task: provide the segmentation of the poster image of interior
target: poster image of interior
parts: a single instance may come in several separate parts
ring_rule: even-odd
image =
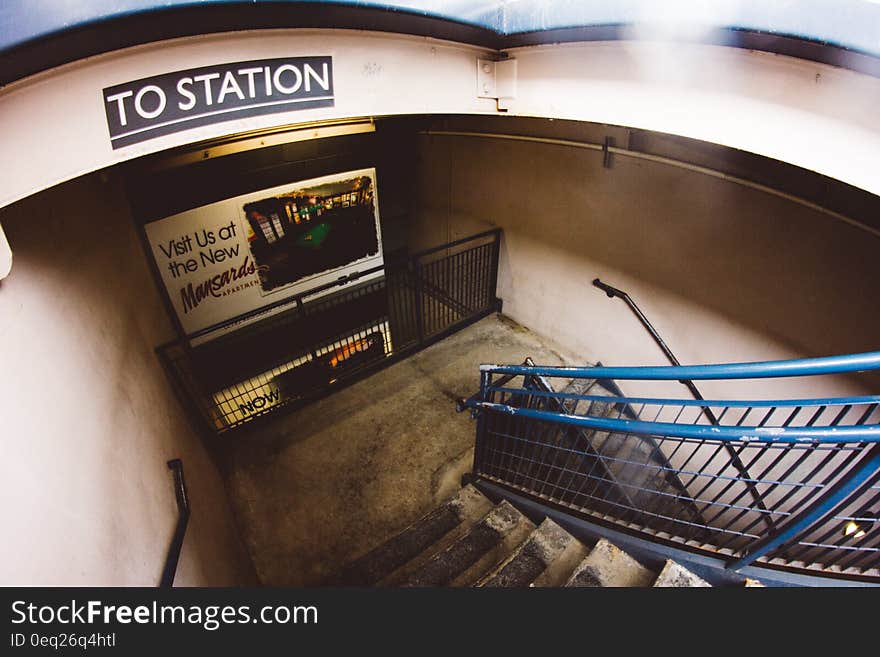
[[[247,221],[249,249],[260,270],[260,281],[263,292],[268,292],[377,254],[380,248],[373,179],[368,176],[357,176],[300,189],[245,204],[243,210]]]

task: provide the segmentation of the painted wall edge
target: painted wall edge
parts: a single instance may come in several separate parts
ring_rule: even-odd
[[[594,122],[554,119],[551,125],[542,118],[519,116],[446,115],[421,117],[420,131],[504,132],[523,136],[600,143],[607,137],[611,138],[612,144],[632,151],[705,168],[747,180],[797,197],[848,217],[876,230],[880,230],[880,197],[853,185],[791,163],[708,141],[640,128]]]
[[[45,35],[0,52],[0,87],[43,71],[85,58],[143,44],[183,37],[245,30],[299,28],[313,28],[364,30],[429,37],[497,50],[502,57],[503,51],[515,48],[557,43],[625,40],[629,38],[629,25],[593,25],[505,35],[479,26],[412,12],[376,8],[294,2],[281,5],[236,2],[222,5],[192,6],[154,9],[86,23]],[[880,58],[833,44],[790,35],[733,28],[719,28],[692,42],[768,52],[847,69],[880,78]]]
[[[5,235],[2,225],[0,225],[0,281],[7,277],[11,271],[13,255],[12,254],[11,248]]]

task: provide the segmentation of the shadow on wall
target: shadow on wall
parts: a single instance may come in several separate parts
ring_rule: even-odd
[[[5,421],[0,442],[7,457],[0,488],[21,501],[8,510],[0,581],[9,585],[158,585],[177,515],[173,483],[165,461],[176,456],[184,459],[193,510],[176,579],[179,585],[230,585],[255,583],[252,565],[237,535],[221,479],[199,438],[189,426],[152,349],[170,336],[170,328],[118,183],[93,175],[53,188],[3,210],[0,217],[16,255],[15,267],[0,291],[0,361],[11,376],[0,377],[0,409]]]
[[[797,354],[818,355],[877,350],[880,317],[873,289],[880,277],[880,260],[875,256],[880,239],[843,222],[790,201],[732,183],[668,165],[615,156],[612,169],[603,169],[601,152],[541,144],[479,138],[421,136],[420,151],[422,225],[429,231],[458,231],[473,224],[475,218],[488,219],[505,229],[505,254],[515,285],[514,296],[527,295],[539,303],[543,287],[557,282],[544,276],[556,259],[578,264],[579,295],[601,294],[589,288],[589,280],[605,271],[616,271],[651,288],[663,290],[791,347]],[[630,290],[639,302],[638,290]]]

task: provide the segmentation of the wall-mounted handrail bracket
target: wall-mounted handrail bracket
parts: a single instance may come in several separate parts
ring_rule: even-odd
[[[615,145],[615,141],[613,137],[609,136],[605,136],[603,144],[603,167],[609,169],[613,167],[613,154],[612,152]],[[596,279],[597,282],[600,279]]]

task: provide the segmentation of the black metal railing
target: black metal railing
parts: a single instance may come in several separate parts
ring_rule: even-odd
[[[803,572],[880,581],[880,395],[804,399],[742,400],[737,398],[705,400],[626,396],[598,385],[602,380],[646,381],[714,380],[720,381],[807,376],[834,376],[880,370],[880,352],[817,359],[679,367],[546,367],[522,365],[482,365],[480,393],[458,404],[477,413],[474,475],[644,537],[722,559],[733,570],[753,563]],[[713,409],[714,423],[706,419],[706,408]]]
[[[601,281],[597,278],[592,281],[593,285],[604,292],[610,298],[619,298],[625,303],[664,354],[671,366],[681,366],[680,362],[641,309],[635,302],[628,293]],[[701,400],[705,399],[692,380],[684,379],[678,382],[687,387],[694,399]],[[711,424],[716,424],[717,420],[711,410],[705,406],[702,410]]]
[[[602,290],[610,298],[618,298],[624,301],[664,354],[671,366],[681,366],[680,362],[641,309],[635,302],[628,293],[601,281],[598,277],[592,281],[594,286]],[[750,496],[760,510],[766,512],[762,499],[755,485],[752,481],[747,468],[731,445],[724,445],[730,457],[732,465],[736,468],[749,491]],[[695,400],[703,401],[704,397],[692,380],[688,379],[678,381],[687,388]],[[710,424],[717,425],[719,420],[709,406],[702,406],[701,410]],[[775,520],[772,514],[764,513],[762,519],[771,531],[775,529]]]
[[[156,349],[181,398],[201,424],[212,433],[223,433],[285,408],[294,408],[391,364],[500,309],[496,291],[501,230],[495,229],[400,258],[388,258],[384,266],[366,270],[214,326]],[[221,336],[195,345],[208,332]]]
[[[190,508],[188,495],[184,477],[183,464],[180,459],[172,459],[167,462],[167,466],[173,473],[175,495],[178,511],[178,518],[161,577],[160,582],[160,588],[169,588],[173,585],[190,515]]]

